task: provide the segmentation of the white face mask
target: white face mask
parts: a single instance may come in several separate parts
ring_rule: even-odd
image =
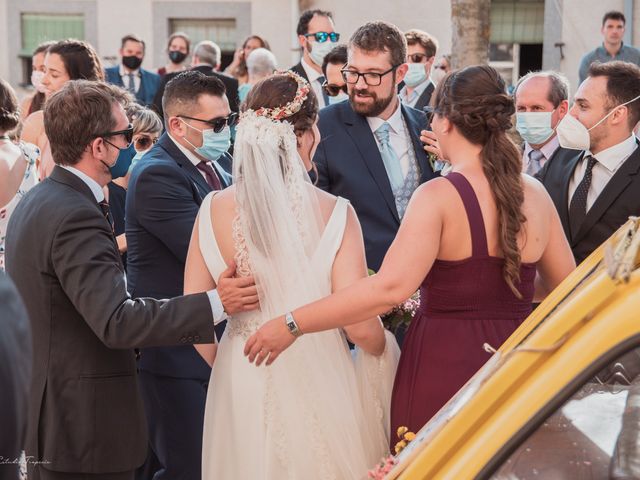
[[[522,138],[531,145],[539,145],[544,143],[553,135],[554,131],[551,125],[554,110],[550,112],[520,112],[516,113],[516,129]]]
[[[431,74],[430,77],[434,84],[439,84],[444,78],[447,74],[446,73],[443,69],[437,68],[432,68]]]
[[[31,83],[35,88],[38,92],[43,93],[45,92],[45,88],[42,83],[42,81],[45,75],[42,71],[33,70],[31,76]]]
[[[328,97],[330,105],[342,102],[349,99],[348,94],[344,93],[345,92],[340,92],[338,95],[334,96],[330,96]]]
[[[337,44],[332,42],[328,39],[324,42],[313,42],[311,47],[312,49],[309,53],[311,59],[316,65],[321,66],[323,63],[325,57]]]
[[[640,99],[640,95],[629,101],[617,106],[612,109],[601,119],[588,129],[572,115],[568,114],[558,123],[556,130],[560,146],[564,148],[578,150],[589,150],[591,145],[589,132],[604,121],[619,108]]]

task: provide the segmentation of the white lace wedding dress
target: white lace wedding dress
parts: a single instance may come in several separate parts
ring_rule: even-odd
[[[237,314],[229,320],[217,352],[208,392],[205,417],[203,445],[203,480],[213,480],[358,479],[367,477],[367,473],[388,451],[388,416],[391,392],[399,351],[393,335],[386,331],[387,347],[383,356],[375,357],[358,350],[352,356],[341,330],[303,335],[269,367],[257,367],[249,362],[243,353],[246,340],[267,318],[259,311]],[[321,236],[315,252],[310,260],[314,271],[323,283],[323,296],[331,293],[331,270],[345,230],[348,202],[339,198]],[[200,248],[211,276],[217,279],[226,267],[215,238],[211,223],[210,206],[213,193],[202,204],[198,225]],[[250,267],[240,230],[234,222],[234,239],[239,272],[250,273]]]

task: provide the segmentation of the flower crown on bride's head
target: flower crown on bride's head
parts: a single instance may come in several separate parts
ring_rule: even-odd
[[[292,77],[297,83],[297,88],[295,96],[293,100],[282,106],[271,108],[262,107],[254,111],[256,115],[261,116],[278,121],[290,117],[300,111],[304,102],[306,100],[311,87],[305,79],[299,75],[291,71],[281,71],[274,74]],[[248,110],[247,113],[251,111],[253,110]]]

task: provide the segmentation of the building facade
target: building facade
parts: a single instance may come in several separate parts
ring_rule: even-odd
[[[14,85],[27,85],[30,73],[30,53],[40,41],[73,37],[87,40],[95,46],[107,66],[117,63],[121,37],[134,32],[146,41],[148,50],[143,67],[154,69],[166,64],[166,38],[174,31],[185,31],[196,41],[209,38],[219,44],[223,52],[223,63],[230,62],[234,51],[248,34],[258,34],[268,40],[282,68],[287,68],[298,61],[299,51],[295,30],[301,5],[329,10],[334,13],[336,27],[345,42],[357,27],[366,21],[384,19],[396,24],[402,29],[418,28],[428,31],[439,40],[441,53],[449,53],[451,46],[450,0],[369,0],[365,8],[361,2],[338,0],[225,0],[0,0],[0,41],[4,46],[0,51],[0,76],[7,79]],[[584,53],[596,47],[601,41],[600,29],[602,15],[609,10],[622,10],[627,17],[627,43],[637,46],[640,42],[640,0],[493,0],[491,8],[491,61],[511,84],[527,71],[541,68],[561,70],[570,79],[573,92],[577,86],[579,61]]]

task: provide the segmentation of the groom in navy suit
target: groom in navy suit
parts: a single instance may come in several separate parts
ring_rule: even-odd
[[[227,187],[231,182],[231,158],[228,153],[231,124],[235,117],[231,114],[223,83],[218,79],[193,70],[179,75],[167,84],[163,101],[167,131],[135,167],[130,178],[126,206],[126,234],[128,242],[128,287],[131,295],[158,298],[170,298],[182,295],[185,263],[192,230],[201,202],[209,192]],[[151,451],[145,467],[138,472],[139,479],[200,479],[203,422],[206,395],[211,369],[191,345],[174,347],[144,348],[139,361],[140,384],[150,431]],[[226,315],[243,310],[244,298],[256,294],[255,286],[245,286],[246,280],[232,278],[234,271],[230,268],[216,281],[219,300],[214,308],[214,320],[220,324],[216,330],[218,334]],[[192,339],[186,338],[184,343],[192,343]]]
[[[420,141],[420,131],[427,127],[427,118],[423,112],[401,105],[397,93],[397,86],[403,79],[407,71],[406,56],[406,40],[402,32],[392,24],[379,21],[365,24],[354,33],[348,44],[348,61],[342,73],[348,86],[349,100],[320,110],[319,127],[322,139],[314,157],[318,172],[317,186],[331,193],[349,199],[357,212],[363,231],[368,267],[377,271],[398,230],[403,215],[413,191],[422,183],[438,176],[431,165]]]

